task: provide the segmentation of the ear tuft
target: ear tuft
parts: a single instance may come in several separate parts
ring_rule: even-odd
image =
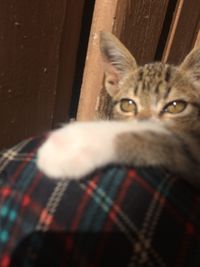
[[[119,82],[123,79],[125,75],[131,71],[132,71],[137,68],[137,64],[135,59],[124,45],[112,34],[108,32],[101,32],[100,35],[100,48],[103,60],[104,65],[105,77],[105,87],[109,94],[112,96],[117,94],[119,90]]]
[[[200,86],[200,47],[193,49],[186,57],[182,63],[180,67],[183,70],[187,73],[188,77],[190,77],[191,81],[195,83],[196,85]]]

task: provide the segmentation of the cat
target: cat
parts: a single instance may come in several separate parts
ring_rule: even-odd
[[[108,32],[100,32],[100,48],[102,56],[105,75],[104,86],[111,98],[111,119],[103,121],[79,122],[72,122],[60,129],[53,131],[43,145],[39,149],[37,163],[39,169],[51,178],[65,178],[78,179],[83,177],[98,168],[111,163],[126,164],[136,166],[153,166],[161,167],[185,179],[195,186],[200,187],[200,48],[192,50],[179,66],[170,65],[157,62],[138,66],[135,59],[123,44],[112,34]]]

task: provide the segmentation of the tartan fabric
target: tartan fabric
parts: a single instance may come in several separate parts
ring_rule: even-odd
[[[10,149],[2,151],[0,155],[0,267],[35,267],[46,266],[50,267],[79,266],[100,267],[113,266],[157,266],[162,267],[166,266],[175,267],[183,266],[200,267],[200,193],[185,182],[170,176],[162,170],[149,168],[132,168],[124,166],[111,166],[95,172],[81,181],[59,180],[51,180],[38,171],[35,164],[35,157],[37,149],[45,137],[28,139]]]

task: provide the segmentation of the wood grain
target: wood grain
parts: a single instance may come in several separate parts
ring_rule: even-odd
[[[174,17],[175,26],[174,24],[172,25],[168,40],[166,44],[165,51],[163,57],[163,61],[175,64],[179,64],[194,46],[200,27],[200,1],[198,0],[187,1],[179,0],[177,5],[177,9],[180,8],[179,12],[178,20]],[[178,15],[176,11],[174,16]]]
[[[53,124],[56,125],[60,122],[63,122],[67,117],[72,88],[74,67],[81,21],[81,14],[84,1],[61,0],[57,1],[51,0],[19,0],[2,0],[0,3],[0,121],[1,125],[0,136],[0,148],[10,146],[23,139],[30,136],[39,134],[44,131],[51,129]]]
[[[83,78],[79,103],[77,117],[78,120],[90,120],[95,119],[95,116],[98,98],[102,85],[103,73],[99,48],[99,32],[103,30],[106,31],[112,31],[113,24],[115,19],[115,15],[116,5],[119,0],[96,0],[94,10],[93,19],[89,41],[88,50],[86,58],[86,61]]]
[[[55,106],[53,114],[53,127],[55,127],[69,119],[69,109],[71,104],[71,100],[73,92],[72,92],[75,75],[77,58],[77,54],[79,43],[83,13],[84,6],[85,0],[81,0],[71,1],[67,0],[67,6],[65,12],[65,19],[63,25],[60,43],[59,66],[57,80]],[[77,66],[78,69],[82,66]]]
[[[154,60],[160,36],[162,32],[164,22],[169,2],[169,0],[157,1],[139,1],[135,0],[129,1],[119,0],[116,13],[116,17],[113,31],[133,54],[139,64],[143,64],[148,63]]]

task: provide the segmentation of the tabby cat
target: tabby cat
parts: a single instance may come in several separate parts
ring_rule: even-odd
[[[136,166],[158,166],[173,172],[186,179],[195,186],[200,186],[200,48],[192,51],[179,67],[161,63],[154,63],[138,66],[135,59],[119,40],[109,32],[101,32],[100,37],[100,45],[105,71],[105,88],[112,99],[112,117],[110,121],[73,122],[51,133],[49,137],[39,150],[37,165],[44,173],[53,178],[80,178],[99,167],[112,163],[130,164]]]

